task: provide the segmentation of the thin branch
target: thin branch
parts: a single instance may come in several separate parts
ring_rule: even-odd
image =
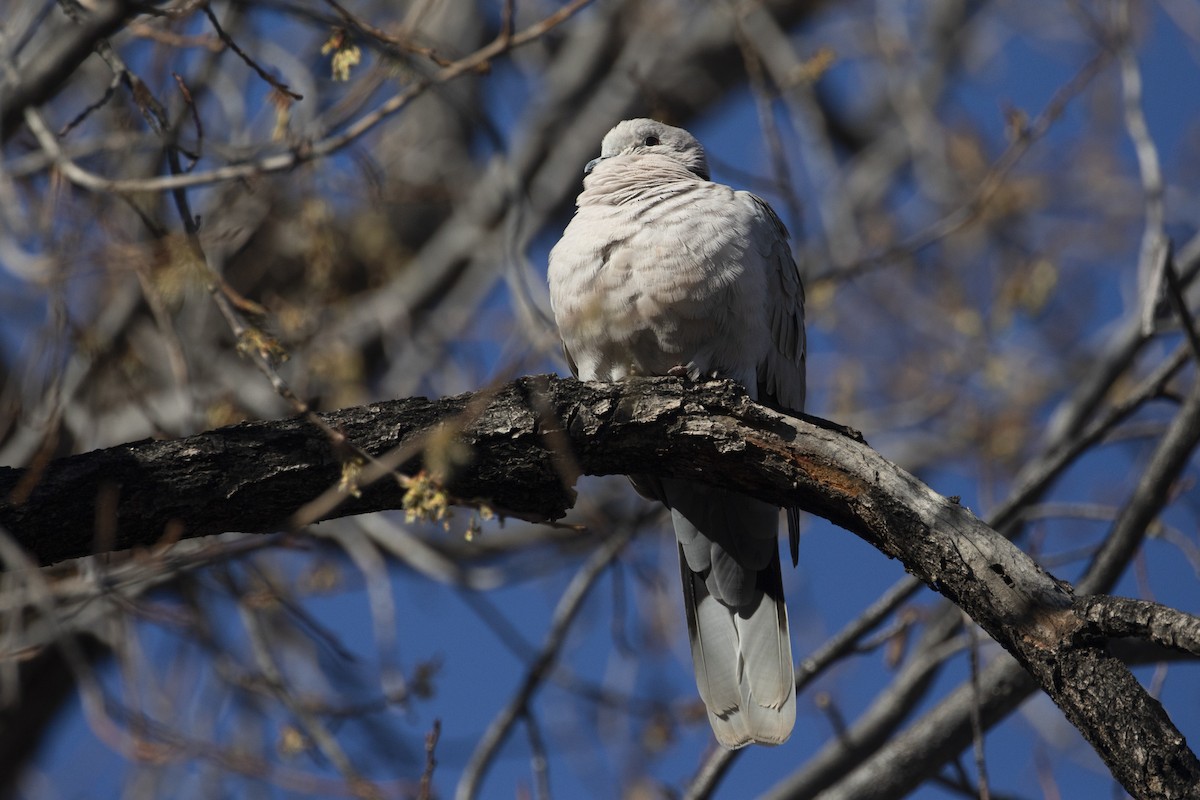
[[[1178,274],[1174,258],[1174,250],[1173,243],[1168,239],[1163,266],[1163,271],[1166,281],[1166,287],[1170,298],[1175,307],[1182,328],[1189,344],[1196,362],[1200,365],[1200,331],[1197,327],[1196,321],[1191,311],[1188,307],[1183,285]]]
[[[83,188],[94,191],[120,193],[169,191],[292,169],[298,165],[329,156],[355,142],[388,118],[402,109],[432,86],[447,82],[478,69],[492,59],[541,37],[589,4],[593,0],[573,0],[562,8],[513,35],[500,37],[471,54],[441,69],[429,77],[418,79],[340,132],[315,142],[298,145],[289,151],[238,164],[232,164],[206,171],[139,179],[108,178],[86,170],[67,157],[44,125],[34,132],[40,145],[52,158],[56,166],[70,181]]]
[[[969,198],[958,204],[954,210],[924,227],[903,242],[875,255],[843,268],[835,268],[813,277],[810,283],[826,280],[843,280],[869,272],[921,251],[965,227],[978,218],[1001,187],[1008,175],[1030,149],[1048,133],[1072,100],[1080,94],[1111,60],[1111,52],[1102,50],[1092,57],[1074,76],[1058,89],[1047,104],[1031,123],[1017,131],[1016,138],[994,162]]]
[[[1115,24],[1116,48],[1120,71],[1125,127],[1135,151],[1145,201],[1145,221],[1138,264],[1138,283],[1142,330],[1147,334],[1153,333],[1158,306],[1162,296],[1164,271],[1169,247],[1165,231],[1164,183],[1157,148],[1150,133],[1142,106],[1142,75],[1133,44],[1133,35],[1130,17],[1132,3],[1128,0],[1115,3]]]
[[[1141,475],[1138,484],[1101,547],[1088,566],[1085,576],[1078,585],[1079,594],[1099,594],[1110,590],[1143,540],[1150,525],[1165,505],[1180,471],[1188,462],[1200,441],[1200,376],[1194,380],[1186,401],[1171,423]]]
[[[980,665],[979,651],[980,643],[977,627],[965,620],[969,643],[968,649],[970,676],[970,684],[975,697],[971,718],[973,752],[978,780],[977,800],[990,800],[990,794],[984,740],[984,730],[981,716],[982,694],[979,681]]]
[[[296,101],[303,100],[303,96],[293,91],[286,85],[270,74],[241,49],[233,39],[222,27],[219,21],[209,5],[206,3],[201,6],[201,10],[207,17],[221,41],[232,50],[253,70],[266,82],[278,92]]]
[[[829,741],[798,770],[774,788],[767,796],[775,798],[806,797],[820,795],[837,787],[846,775],[890,742],[894,734],[924,700],[947,661],[960,653],[967,644],[966,637],[954,636],[961,624],[960,613],[934,619],[911,649],[911,654],[893,678],[849,727],[842,741]]]
[[[171,72],[187,107],[191,111],[191,116],[196,133],[196,142],[195,153],[193,157],[193,168],[203,153],[204,133],[202,121],[191,91],[181,75],[175,72]]]
[[[61,128],[56,135],[60,138],[64,138],[76,127],[84,121],[94,112],[106,105],[115,95],[117,89],[122,83],[124,76],[120,73],[115,73],[104,93],[99,99],[88,105],[78,114]]]
[[[468,761],[455,793],[456,800],[472,800],[479,795],[485,776],[498,752],[514,726],[528,711],[534,695],[549,676],[559,656],[571,625],[592,587],[631,539],[635,529],[629,527],[607,538],[592,554],[572,580],[563,594],[554,612],[548,633],[538,654],[529,667],[519,689],[489,725],[483,737]]]
[[[45,39],[48,45],[40,50],[35,57],[21,67],[20,73],[0,83],[0,142],[6,141],[17,129],[27,109],[39,106],[54,96],[100,42],[117,31],[141,9],[141,4],[123,0],[99,0],[91,5],[92,13],[83,14],[79,24],[62,19],[58,24],[59,30]],[[1,54],[6,62],[11,54]]]
[[[432,784],[433,773],[437,765],[435,754],[436,748],[441,732],[441,719],[435,719],[432,728],[425,738],[425,749],[426,759],[420,782],[418,794],[418,800],[433,800]]]
[[[288,685],[277,658],[276,651],[269,643],[271,637],[259,613],[244,600],[238,604],[238,611],[246,630],[254,660],[272,694],[291,714],[302,728],[305,734],[355,791],[358,796],[376,800],[383,798],[379,788],[368,782],[357,770],[336,738],[319,718],[298,699],[297,692]]]
[[[379,43],[414,55],[418,55],[428,59],[441,68],[450,66],[452,62],[440,56],[433,47],[428,47],[417,44],[407,37],[391,35],[350,12],[335,0],[324,0],[327,5],[331,6],[346,24],[358,31],[361,35],[375,40]]]

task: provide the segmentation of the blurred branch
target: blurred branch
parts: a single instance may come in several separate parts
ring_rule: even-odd
[[[1163,268],[1167,291],[1177,313],[1181,327],[1191,348],[1196,362],[1200,364],[1200,331],[1197,327],[1195,318],[1188,306],[1185,289],[1180,280],[1175,262],[1174,247],[1172,240],[1168,239],[1166,243]]]
[[[1145,221],[1138,264],[1138,287],[1142,329],[1147,335],[1153,332],[1158,308],[1163,295],[1163,281],[1169,250],[1165,229],[1165,189],[1158,151],[1150,132],[1143,108],[1143,78],[1134,47],[1129,2],[1115,3],[1114,39],[1118,57],[1125,125],[1136,156],[1145,202]]]
[[[331,155],[356,141],[386,119],[399,111],[432,86],[447,82],[486,66],[490,60],[540,37],[575,14],[592,0],[575,0],[545,18],[516,33],[503,32],[489,44],[439,70],[433,76],[419,78],[341,131],[315,142],[306,142],[283,152],[210,170],[145,178],[108,178],[85,169],[65,155],[55,138],[43,125],[33,128],[39,145],[53,157],[55,164],[71,182],[92,191],[121,193],[165,191],[220,182],[291,169],[300,164]],[[26,122],[36,124],[23,106],[19,111],[26,114]]]
[[[912,655],[881,692],[847,729],[842,737],[825,743],[816,754],[783,783],[787,791],[778,796],[795,797],[814,796],[838,784],[849,771],[886,745],[894,733],[925,698],[950,656],[961,652],[966,642],[964,637],[953,637],[961,622],[961,611],[958,617],[947,615],[938,618],[931,623],[911,649]],[[939,763],[928,775],[940,768]]]
[[[629,526],[610,538],[590,556],[565,590],[556,608],[544,643],[529,667],[519,689],[491,723],[467,764],[455,792],[456,800],[471,800],[478,795],[483,780],[493,760],[514,726],[521,717],[530,715],[529,705],[535,693],[552,672],[572,623],[591,589],[632,538],[637,527]],[[527,724],[534,725],[534,721],[529,719]]]
[[[376,788],[365,781],[334,735],[318,715],[303,705],[300,692],[288,682],[278,660],[279,649],[272,646],[270,627],[249,602],[239,602],[238,611],[247,632],[254,660],[270,693],[291,715],[306,736],[346,781],[357,789],[356,795],[371,800],[381,800],[382,796]]]
[[[60,20],[58,24],[60,30],[47,37],[48,46],[43,48],[27,63],[20,66],[19,75],[11,78],[0,85],[0,142],[6,141],[17,129],[27,108],[35,108],[53,97],[100,42],[120,29],[128,19],[136,14],[143,5],[127,0],[102,0],[88,5],[94,11],[83,16],[79,22]],[[16,54],[3,54],[4,59],[11,58]]]
[[[1112,53],[1102,49],[1088,61],[1065,83],[1058,89],[1038,115],[1030,122],[1012,130],[1010,144],[990,166],[987,173],[973,190],[970,196],[948,213],[927,225],[900,244],[841,269],[831,268],[824,273],[814,276],[814,282],[827,279],[844,279],[878,269],[926,248],[960,230],[977,220],[1002,187],[1012,171],[1034,144],[1043,139],[1076,97],[1099,75],[1112,59]]]

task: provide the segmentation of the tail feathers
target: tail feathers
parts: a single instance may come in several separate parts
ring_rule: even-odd
[[[692,655],[698,689],[707,708],[710,722],[719,744],[733,750],[751,743],[775,745],[787,741],[795,723],[794,677],[786,610],[782,597],[778,554],[758,575],[758,588],[753,602],[735,609],[711,596],[704,576],[690,569],[681,545],[680,562]]]
[[[710,595],[702,577],[692,572],[681,562],[690,641],[698,689],[710,715],[726,716],[736,711],[742,703],[740,684],[741,659],[738,655],[738,632],[734,618],[729,609]]]

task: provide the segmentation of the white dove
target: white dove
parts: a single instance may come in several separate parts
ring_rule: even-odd
[[[692,378],[719,376],[738,380],[755,399],[787,411],[802,411],[805,395],[804,293],[783,225],[766,202],[752,194],[710,181],[704,150],[689,132],[647,118],[620,122],[603,138],[600,157],[588,163],[575,215],[550,254],[548,273],[553,311],[571,370],[582,380],[614,381],[630,376],[678,375],[681,368]],[[632,476],[636,489],[670,508],[678,544],[688,626],[697,685],[718,742],[728,748],[785,742],[795,723],[795,686],[787,615],[781,584],[777,507],[747,496],[688,480]],[[798,539],[796,509],[787,510],[793,563]]]

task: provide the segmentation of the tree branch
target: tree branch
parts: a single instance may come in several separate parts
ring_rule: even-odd
[[[1080,601],[1079,612],[1087,622],[1088,633],[1103,638],[1138,638],[1200,657],[1200,618],[1160,604],[1141,600],[1098,595],[1085,598]]]
[[[20,66],[20,78],[0,87],[0,141],[5,141],[16,131],[22,120],[26,108],[37,107],[53,97],[92,52],[99,42],[116,32],[131,17],[139,11],[140,4],[123,0],[108,0],[94,4],[95,11],[86,15],[77,23],[70,20],[61,20],[56,31],[46,36],[45,44],[27,64]]]
[[[564,592],[555,610],[545,641],[527,669],[519,689],[492,721],[468,761],[455,792],[456,800],[471,800],[478,796],[487,772],[504,742],[520,717],[529,713],[529,706],[535,694],[554,669],[572,623],[593,586],[633,537],[636,528],[630,526],[607,540],[593,553],[577,573]]]
[[[1160,705],[1145,692],[1125,666],[1090,638],[1069,586],[1054,579],[1019,549],[953,500],[946,499],[854,438],[830,426],[785,416],[753,403],[737,385],[719,381],[690,386],[675,378],[638,379],[616,384],[588,384],[542,376],[521,379],[490,392],[438,400],[410,399],[333,412],[322,418],[367,452],[384,459],[390,450],[414,454],[401,468],[407,472],[440,464],[446,491],[459,498],[482,498],[506,513],[557,520],[571,504],[575,471],[586,474],[644,473],[717,482],[781,505],[798,505],[864,538],[963,609],[1013,656],[1093,745],[1117,778],[1134,797],[1191,797],[1200,781],[1200,764]],[[116,547],[150,544],[166,530],[189,537],[229,530],[262,531],[286,528],[294,510],[345,476],[328,438],[304,419],[242,424],[173,442],[145,441],[52,462],[43,474],[11,469],[0,471],[0,522],[42,563],[87,554],[94,529],[110,530]],[[326,518],[402,506],[404,488],[386,478],[344,499]],[[1195,392],[1177,421],[1174,451],[1191,452],[1200,438]],[[98,518],[96,508],[111,508],[114,519]]]

